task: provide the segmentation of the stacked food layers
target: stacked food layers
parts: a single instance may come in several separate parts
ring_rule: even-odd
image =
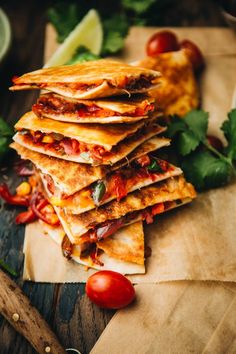
[[[185,181],[181,169],[157,157],[159,149],[170,144],[170,140],[160,136],[166,129],[158,124],[159,114],[153,98],[146,93],[158,84],[159,74],[155,71],[131,66],[110,60],[100,60],[74,65],[43,69],[15,78],[12,90],[35,89],[47,90],[32,107],[32,111],[25,114],[17,123],[15,127],[17,131],[12,146],[22,158],[32,162],[40,176],[44,190],[60,221],[60,226],[50,224],[45,217],[43,219],[48,232],[62,247],[64,255],[81,263],[97,269],[112,269],[128,274],[144,272],[144,238],[142,222],[152,223],[154,216],[191,201],[195,196],[195,191],[192,185]],[[41,186],[37,188],[34,199],[40,203]]]

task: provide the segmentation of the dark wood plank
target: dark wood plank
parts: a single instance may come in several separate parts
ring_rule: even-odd
[[[23,255],[22,251],[24,232],[24,228],[14,225],[14,219],[18,211],[11,207],[1,206],[0,219],[0,256],[18,272],[19,276],[16,280],[32,303],[36,307],[58,336],[64,346],[77,348],[84,354],[88,353],[95,343],[113,314],[113,311],[102,310],[91,304],[84,294],[84,284],[66,284],[62,285],[23,283],[21,277],[23,262]],[[4,65],[0,65],[1,84],[0,107],[0,115],[13,124],[19,117],[30,108],[37,96],[37,92],[12,93],[8,91],[12,76],[42,67],[43,56],[45,23],[46,23],[45,10],[51,1],[34,1],[2,0],[1,5],[10,17],[13,33],[12,49]],[[225,24],[218,8],[213,0],[208,0],[201,2],[194,0],[181,0],[165,9],[157,26],[221,26]],[[35,353],[28,343],[10,327],[8,323],[0,315],[0,354],[30,354]],[[13,189],[19,182],[12,168],[15,158],[14,154],[10,153],[3,164],[10,167],[6,169],[0,169],[0,181],[7,179]]]

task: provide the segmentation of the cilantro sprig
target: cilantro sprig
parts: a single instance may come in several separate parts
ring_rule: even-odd
[[[0,117],[0,161],[5,154],[8,150],[9,148],[9,144],[11,140],[11,138],[13,134],[13,129],[8,125],[4,119]]]
[[[227,144],[222,152],[218,150],[210,144],[207,137],[208,121],[209,117],[208,113],[202,110],[194,110],[190,112],[183,118],[175,116],[171,118],[168,124],[167,136],[172,138],[172,144],[174,152],[177,157],[187,179],[199,190],[204,190],[224,185],[229,182],[233,174],[236,175],[234,163],[236,159],[236,109],[233,109],[228,115],[228,119],[222,124],[221,129],[223,131]]]
[[[129,0],[107,1],[92,1],[82,0],[78,1],[72,0],[59,0],[51,5],[47,11],[47,17],[54,27],[57,33],[57,42],[62,43],[70,33],[92,7],[97,10],[102,21],[103,31],[104,35],[101,53],[102,57],[113,55],[122,49],[130,27],[134,25],[145,25],[154,26],[162,20],[163,16],[163,11],[167,9],[171,0],[164,0],[160,1],[152,0]]]
[[[85,47],[83,46],[79,46],[78,48],[71,59],[65,64],[70,65],[77,63],[81,63],[89,61],[96,60],[100,58],[99,56],[92,53]]]

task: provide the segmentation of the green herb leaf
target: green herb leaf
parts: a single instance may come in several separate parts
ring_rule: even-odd
[[[124,7],[130,10],[132,10],[138,14],[141,14],[146,12],[151,6],[152,5],[157,1],[155,0],[123,0],[121,1]]]
[[[153,172],[163,173],[164,172],[160,165],[158,163],[154,158],[151,162],[152,163],[148,166],[147,167],[148,171]]]
[[[166,132],[167,137],[172,138],[178,133],[186,130],[187,127],[186,126],[184,119],[180,118],[177,116],[173,116],[172,115],[171,120],[168,124],[168,128]]]
[[[0,136],[3,137],[1,136],[7,137],[11,137],[13,134],[14,133],[12,128],[9,126],[5,120],[2,119],[4,118],[0,118]]]
[[[97,183],[93,189],[92,196],[93,199],[96,205],[100,204],[99,203],[102,199],[106,191],[106,189],[105,185],[103,181],[101,181],[97,182]]]
[[[182,133],[179,136],[177,143],[178,150],[181,155],[183,156],[188,155],[188,154],[196,149],[200,142],[198,138],[196,137],[192,131],[186,131]]]
[[[198,139],[202,141],[205,139],[207,131],[208,123],[208,113],[202,110],[192,110],[184,117],[184,121],[195,136]]]
[[[57,32],[57,42],[62,43],[69,34],[75,27],[86,13],[86,9],[82,7],[80,9],[77,3],[72,3],[68,4],[68,2],[60,2],[49,8],[47,12],[47,17],[48,15],[49,20],[53,25],[55,28]]]
[[[127,18],[124,14],[120,14],[120,15],[115,14],[108,19],[104,20],[103,23],[104,37],[102,49],[102,55],[114,54],[115,53],[122,49],[124,44],[124,39],[127,35],[128,34],[129,24]]]
[[[0,260],[0,266],[6,271],[13,276],[15,276],[15,277],[19,275],[6,263],[1,259]]]
[[[221,128],[224,133],[225,137],[226,138],[228,143],[225,149],[225,152],[230,159],[232,160],[236,160],[236,109],[233,109],[232,111],[228,113],[228,120],[226,120],[223,124]]]
[[[1,118],[0,119],[0,160],[4,155],[9,149],[9,146],[13,132],[12,128]]]
[[[124,43],[124,39],[120,33],[118,32],[108,32],[106,36],[105,37],[103,45],[102,52],[103,55],[108,55],[106,54],[111,53],[113,54],[117,52],[123,47]]]
[[[66,64],[66,65],[70,65],[78,63],[86,62],[87,61],[96,60],[100,58],[99,56],[92,53],[85,47],[84,46],[80,46],[76,51],[73,56]]]
[[[90,159],[90,153],[88,152],[82,152],[80,155],[80,157],[87,161],[91,160]]]
[[[171,118],[171,120],[168,125],[167,136],[171,138],[176,138],[176,146],[179,153],[183,156],[187,155],[195,150],[199,146],[200,142],[202,142],[206,139],[206,135],[208,124],[208,113],[201,110],[193,110],[187,114],[184,118],[180,118],[176,116]]]
[[[196,151],[184,159],[181,166],[183,170],[187,180],[191,182],[198,190],[203,190],[211,188],[219,187],[227,183],[229,180],[231,172],[231,169],[229,164],[217,157],[213,156],[210,152],[206,151]]]

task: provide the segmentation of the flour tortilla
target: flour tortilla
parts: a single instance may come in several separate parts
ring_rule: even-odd
[[[155,137],[146,141],[138,147],[124,159],[120,161],[112,166],[93,166],[86,164],[81,164],[52,157],[30,150],[15,142],[10,145],[11,148],[15,149],[22,159],[31,161],[43,175],[49,176],[53,181],[55,188],[55,195],[59,198],[72,195],[96,181],[104,177],[108,173],[116,170],[126,165],[135,159],[148,153],[159,149],[170,144],[170,139]]]
[[[57,198],[53,197],[47,187],[47,183],[46,179],[44,175],[42,175],[42,179],[44,179],[44,185],[47,190],[47,194],[51,196],[50,202],[55,205],[62,207],[66,213],[69,213],[78,215],[93,209],[97,207],[92,197],[91,192],[91,185],[77,192],[70,197],[62,199]],[[182,174],[182,170],[180,168],[170,165],[172,168],[172,170],[159,174],[155,177],[150,175],[144,177],[133,185],[127,184],[127,194],[161,181],[178,175]],[[114,194],[106,198],[106,194],[99,205],[99,206],[104,205],[113,200],[116,199],[116,192]],[[102,178],[102,180],[105,185],[108,185],[109,181],[113,178],[114,172]],[[126,166],[118,172],[122,172],[125,168],[125,170],[129,170],[130,166]]]
[[[126,138],[126,137],[135,133],[145,125],[144,121],[140,122],[130,125],[125,124],[111,125],[89,124],[80,124],[70,123],[61,122],[45,118],[46,119],[40,119],[31,111],[22,116],[19,121],[15,124],[15,128],[17,131],[26,130],[35,131],[39,131],[43,133],[55,133],[60,134],[64,137],[74,139],[80,142],[98,145],[103,147],[109,151],[120,142]]]
[[[98,248],[104,252],[100,255],[99,260],[105,264],[101,266],[92,262],[91,258],[81,257],[79,246],[76,246],[72,254],[72,260],[82,265],[99,270],[111,270],[119,272],[123,274],[141,274],[145,273],[144,258],[144,239],[143,226],[141,221],[125,227],[118,231],[107,240],[102,241],[97,244]],[[42,222],[44,232],[48,234],[60,247],[62,243],[65,233],[62,227],[52,227]]]
[[[53,206],[70,240],[74,244],[80,244],[80,238],[89,230],[100,225],[105,222],[111,220],[117,220],[126,215],[133,212],[138,212],[137,217],[127,222],[128,223],[132,223],[142,219],[142,211],[146,208],[155,204],[165,202],[170,202],[178,200],[190,200],[190,201],[196,197],[196,193],[192,185],[186,182],[183,176],[176,177],[173,177],[161,182],[143,188],[130,194],[125,198],[120,201],[113,201],[98,208],[79,215],[66,214],[61,208]]]
[[[13,140],[22,146],[31,150],[54,157],[61,159],[78,163],[82,163],[91,164],[94,166],[101,165],[112,165],[125,158],[134,150],[143,143],[156,135],[160,134],[167,129],[156,124],[144,127],[141,134],[135,134],[122,140],[115,148],[115,153],[106,160],[98,161],[93,160],[92,157],[86,157],[86,158],[82,155],[69,155],[65,154],[61,155],[59,151],[46,149],[41,145],[36,145],[29,139],[24,135],[20,134],[19,132],[14,135]],[[137,124],[140,126],[140,122],[131,125],[133,126]],[[127,136],[127,132],[124,132],[123,136]]]
[[[198,86],[193,69],[192,65],[185,50],[180,50],[178,51],[162,53],[155,57],[147,57],[132,64],[146,68],[160,71],[162,75],[159,80],[161,85],[150,91],[151,96],[155,99],[158,107],[162,110],[165,115],[172,115],[176,114],[180,116],[183,116],[190,111],[197,108],[200,102],[200,96]]]
[[[123,97],[118,99],[113,97],[102,100],[81,100],[63,97],[57,94],[49,93],[40,96],[36,104],[32,108],[36,115],[41,118],[48,118],[64,122],[81,123],[97,123],[101,124],[122,123],[133,123],[149,117],[149,113],[144,114],[142,115],[135,113],[137,109],[145,109],[146,107],[153,106],[155,100],[149,96],[141,95],[129,98]],[[82,116],[78,107],[94,107],[102,109],[104,116],[97,110],[93,111],[90,116]],[[73,111],[68,108],[63,113],[60,108],[64,106],[69,107],[72,105],[76,107]],[[52,102],[54,103],[55,100],[57,104],[52,106]],[[58,109],[58,101],[60,104]]]
[[[159,73],[155,71],[136,67],[136,68],[124,63],[106,59],[100,59],[102,60],[92,61],[71,65],[47,68],[42,69],[22,75],[22,76],[13,79],[14,85],[9,89],[13,91],[17,90],[38,89],[46,89],[49,91],[54,92],[66,97],[82,99],[88,99],[104,97],[108,97],[116,95],[147,92],[150,88],[154,87],[158,83]],[[139,80],[144,78],[151,84],[149,88],[142,84],[136,89],[127,87],[127,81]],[[76,86],[79,84],[83,86],[80,87]]]

